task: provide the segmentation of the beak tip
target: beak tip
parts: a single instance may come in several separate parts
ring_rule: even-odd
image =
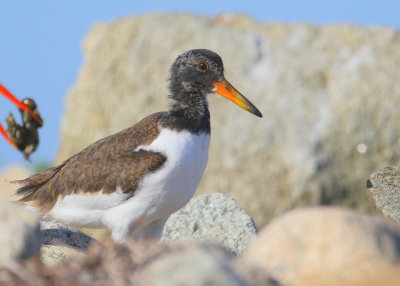
[[[251,107],[254,107],[249,110],[248,111],[258,117],[261,118],[263,117],[262,113],[254,106]]]

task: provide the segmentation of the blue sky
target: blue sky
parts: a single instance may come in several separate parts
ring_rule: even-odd
[[[37,151],[31,157],[32,164],[25,162],[19,152],[11,148],[5,140],[0,137],[0,169],[15,163],[23,163],[29,166],[45,161],[53,161],[59,144],[60,121],[63,110],[64,97],[76,78],[82,61],[81,42],[94,22],[108,22],[121,17],[152,12],[188,11],[205,15],[214,15],[226,12],[238,12],[247,14],[262,22],[306,22],[319,24],[348,23],[366,26],[387,26],[400,29],[400,1],[391,0],[369,1],[348,1],[344,0],[328,1],[220,1],[135,1],[121,0],[105,1],[83,0],[57,1],[45,0],[28,1],[16,0],[10,1],[0,0],[1,5],[0,28],[0,82],[10,89],[18,98],[33,97],[37,102],[46,126],[40,130],[41,142]],[[0,95],[0,123],[5,124],[5,118],[11,110],[15,114],[18,110]]]

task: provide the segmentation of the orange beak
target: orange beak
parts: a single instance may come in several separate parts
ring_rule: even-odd
[[[0,83],[0,93],[2,94],[8,99],[12,102],[19,108],[28,112],[33,119],[41,126],[43,125],[43,122],[41,118],[35,113],[25,104],[17,99],[13,94],[2,85]]]
[[[255,115],[259,117],[263,117],[260,111],[243,95],[232,86],[226,79],[222,79],[222,81],[213,84],[213,86],[217,89],[213,92],[221,95],[230,100],[240,107]]]

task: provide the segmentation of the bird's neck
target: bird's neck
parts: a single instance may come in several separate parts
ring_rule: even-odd
[[[206,96],[208,95],[204,91],[204,87],[200,84],[194,82],[178,81],[171,79],[170,90],[171,93],[169,97],[172,101],[171,105],[170,112],[174,113],[178,113],[184,116],[193,120],[202,120],[205,116],[209,118],[208,104]]]
[[[168,122],[175,122],[173,126],[179,126],[178,130],[179,129],[184,129],[194,133],[199,133],[203,132],[210,133],[210,114],[208,108],[208,104],[205,95],[185,93],[178,93],[180,94],[173,93],[170,97],[172,101],[170,107],[168,114],[168,119],[165,120]]]
[[[173,114],[178,114],[188,119],[193,120],[195,121],[204,119],[206,117],[210,118],[209,117],[208,104],[206,99],[202,100],[198,100],[198,99],[194,97],[195,98],[187,98],[184,102],[180,101],[173,101],[170,108],[170,113]]]

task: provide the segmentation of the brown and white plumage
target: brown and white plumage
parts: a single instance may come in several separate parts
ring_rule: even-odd
[[[15,182],[25,185],[16,192],[22,196],[21,201],[30,202],[42,213],[46,213],[53,208],[56,202],[63,197],[70,194],[95,194],[101,190],[103,194],[110,194],[114,192],[118,184],[128,198],[133,196],[139,182],[146,173],[157,170],[165,162],[166,158],[163,154],[145,151],[133,152],[140,145],[149,145],[160,133],[158,121],[162,114],[157,113],[143,119],[143,120],[131,127],[93,143],[58,166],[45,170],[29,178]]]
[[[114,241],[122,241],[130,234],[139,237],[148,236],[159,237],[168,216],[183,206],[192,196],[203,174],[207,161],[210,136],[210,118],[206,96],[213,92],[221,94],[245,109],[259,116],[262,114],[243,96],[234,89],[223,77],[223,66],[221,58],[216,54],[208,50],[191,50],[180,55],[175,61],[171,69],[171,83],[170,87],[172,103],[169,111],[156,113],[147,117],[131,127],[93,143],[58,166],[43,171],[24,180],[16,181],[23,186],[16,193],[23,197],[19,200],[31,204],[43,214],[45,219],[60,221],[76,227],[110,228]]]

